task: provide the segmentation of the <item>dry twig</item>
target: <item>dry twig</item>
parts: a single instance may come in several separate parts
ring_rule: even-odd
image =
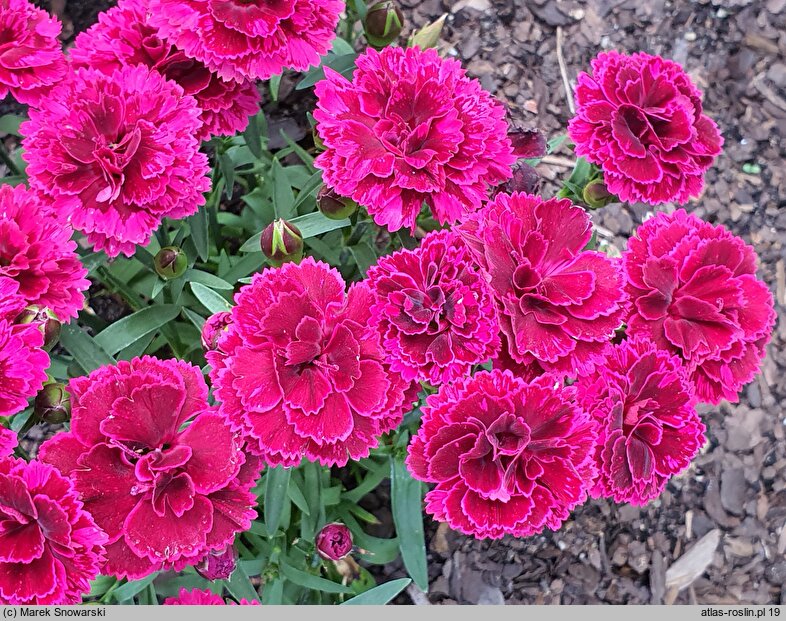
[[[562,27],[558,26],[556,30],[556,49],[558,62],[567,98],[568,107],[572,115],[575,114],[575,109],[571,86],[568,78],[566,65],[564,59],[562,48],[563,34]]]

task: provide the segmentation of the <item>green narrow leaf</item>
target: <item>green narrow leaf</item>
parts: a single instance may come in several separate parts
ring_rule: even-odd
[[[279,467],[268,470],[267,474],[264,505],[264,519],[267,530],[270,537],[274,536],[281,522],[284,511],[284,505],[288,500],[288,490],[291,473],[291,469]]]
[[[197,282],[191,282],[190,286],[193,293],[200,303],[212,313],[214,313],[231,310],[231,305],[224,297],[202,284]]]
[[[368,6],[364,0],[353,0],[354,7],[359,16],[361,20],[364,20],[367,14],[368,10]]]
[[[90,591],[88,594],[89,597],[100,597],[110,589],[118,580],[113,576],[106,576],[98,575],[90,584]]]
[[[330,53],[324,58],[322,65],[309,71],[297,85],[295,90],[302,90],[311,87],[324,78],[324,72],[323,67],[328,66],[350,80],[355,68],[355,62],[358,56],[355,52],[347,54],[337,55]]]
[[[228,282],[235,283],[240,279],[248,275],[265,267],[265,257],[261,251],[255,251],[243,257],[238,261],[227,271],[221,274],[221,277]]]
[[[189,309],[184,307],[182,310],[187,319],[201,332],[201,331],[204,326],[206,319],[201,316],[193,311]]]
[[[17,137],[21,136],[19,129],[21,123],[27,120],[27,118],[23,116],[11,114],[7,114],[0,117],[0,134],[10,134]]]
[[[344,602],[342,605],[384,605],[388,603],[401,593],[413,581],[407,577],[401,579],[393,580],[373,588]]]
[[[251,152],[256,158],[261,158],[263,151],[261,137],[261,130],[258,118],[260,115],[264,117],[264,112],[260,111],[258,114],[250,117],[248,126],[243,134],[246,144]]]
[[[62,326],[60,341],[63,346],[73,357],[87,374],[102,366],[115,364],[115,359],[108,353],[91,337],[77,326],[75,322]]]
[[[377,257],[375,252],[368,243],[362,243],[350,247],[349,249],[355,261],[362,276],[364,276],[370,266],[376,263]]]
[[[229,580],[224,581],[227,589],[233,597],[239,601],[243,599],[250,601],[259,601],[259,595],[241,566],[238,566],[231,575]]]
[[[103,251],[99,251],[79,257],[84,267],[91,273],[100,266],[105,264],[107,260],[107,256]]]
[[[183,276],[188,282],[194,282],[202,284],[212,289],[221,290],[233,290],[233,285],[214,275],[203,271],[192,269],[188,269]]]
[[[566,133],[555,136],[547,141],[547,153],[550,154],[554,152],[568,137]]]
[[[228,199],[232,198],[235,176],[235,165],[228,153],[224,152],[217,155],[218,159],[219,167],[224,178],[225,182],[224,188],[225,194]]]
[[[304,514],[309,515],[311,511],[298,481],[296,477],[291,477],[288,489],[288,494],[290,499]]]
[[[281,578],[278,578],[270,582],[265,583],[262,594],[262,601],[263,605],[280,605],[283,600],[283,591],[285,580]]]
[[[301,188],[295,201],[294,209],[297,211],[309,198],[313,198],[316,202],[316,191],[322,184],[322,171],[318,171],[312,175]]]
[[[154,331],[137,340],[136,342],[120,351],[116,356],[118,360],[124,360],[129,361],[144,354],[145,350],[148,348],[155,337],[155,331]]]
[[[281,80],[282,78],[282,74],[278,74],[271,77],[269,81],[269,87],[272,101],[277,102],[278,100]]]
[[[282,128],[279,133],[295,154],[299,157],[302,162],[308,166],[310,170],[313,170],[314,157],[308,153],[308,152],[295,142],[289,136]],[[319,174],[321,175],[321,170]]]
[[[295,568],[285,563],[281,563],[280,568],[283,576],[295,584],[309,589],[313,589],[329,593],[344,594],[352,593],[351,589],[343,585],[314,575]]]
[[[132,581],[125,584],[119,587],[112,593],[112,597],[118,602],[123,602],[129,600],[139,593],[154,581],[154,580],[158,575],[158,571],[140,580]]]
[[[209,223],[206,205],[201,205],[196,213],[191,216],[187,220],[190,226],[191,234],[191,239],[194,244],[200,258],[204,261],[209,260]]]
[[[273,160],[271,168],[271,178],[273,186],[273,201],[276,217],[288,220],[292,219],[296,212],[294,210],[294,196],[286,172],[277,158]]]
[[[397,559],[399,555],[399,546],[398,537],[387,539],[380,538],[369,535],[365,532],[352,514],[346,510],[341,510],[339,514],[342,520],[350,529],[353,535],[353,538],[358,547],[363,550],[362,557],[367,562],[378,565],[386,564]]]
[[[420,482],[412,478],[402,458],[391,458],[391,497],[392,511],[403,562],[408,572],[420,589],[426,592],[428,588],[428,578],[422,508],[422,487]]]
[[[145,308],[114,323],[97,335],[95,341],[99,346],[109,353],[114,354],[128,347],[143,337],[157,330],[180,314],[180,307],[175,305],[157,305]]]

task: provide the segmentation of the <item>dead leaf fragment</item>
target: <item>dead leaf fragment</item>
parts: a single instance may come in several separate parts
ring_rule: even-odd
[[[701,538],[695,545],[670,566],[666,572],[666,585],[668,589],[682,590],[690,585],[705,572],[711,563],[721,538],[721,533],[720,529],[714,529]]]

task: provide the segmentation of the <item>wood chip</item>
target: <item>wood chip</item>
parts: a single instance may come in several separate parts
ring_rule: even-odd
[[[667,588],[679,591],[689,586],[704,573],[711,563],[721,538],[721,530],[713,529],[703,537],[689,550],[670,566],[666,572],[666,579],[665,583]]]

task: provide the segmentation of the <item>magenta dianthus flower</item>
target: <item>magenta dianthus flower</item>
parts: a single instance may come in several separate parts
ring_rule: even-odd
[[[66,62],[59,39],[62,25],[56,18],[26,0],[0,0],[0,101],[9,93],[21,103],[37,106],[42,98],[65,76],[67,68]]]
[[[44,342],[44,336],[37,323],[15,324],[16,319],[26,306],[25,298],[18,293],[18,283],[10,278],[0,276],[0,416],[10,416],[17,413],[26,407],[28,399],[32,397],[40,390],[47,378],[46,370],[50,363],[48,354],[41,349]]]
[[[157,29],[150,24],[149,0],[121,0],[118,5],[99,15],[98,23],[79,35],[70,51],[70,56],[75,68],[92,68],[109,75],[117,68],[141,64],[157,71],[183,88],[185,94],[194,97],[201,112],[202,127],[196,136],[202,141],[214,136],[232,135],[247,128],[249,117],[259,111],[260,94],[252,81],[225,81],[199,61],[189,57],[165,40],[159,38]]]
[[[736,402],[741,388],[755,377],[765,353],[776,317],[772,294],[764,283],[756,277],[756,255],[753,248],[721,226],[714,226],[679,209],[672,214],[658,213],[639,227],[623,256],[631,305],[627,331],[630,336],[642,335],[683,360],[700,401],[716,404],[723,399]]]
[[[193,606],[216,605],[227,605],[223,597],[208,590],[194,589],[190,591],[184,588],[181,588],[177,597],[169,597],[164,600],[163,605],[184,605]],[[245,599],[241,599],[239,605],[262,605],[257,601],[249,601]],[[229,605],[236,605],[235,601],[230,601]]]
[[[326,79],[316,84],[315,91],[319,99],[314,113],[318,132],[326,150],[318,156],[315,165],[322,170],[325,183],[341,195],[350,197],[366,208],[376,223],[393,231],[404,227],[413,228],[425,202],[439,223],[454,223],[481,206],[489,188],[511,178],[511,166],[516,160],[510,140],[503,106],[481,87],[479,81],[468,78],[458,61],[440,58],[435,50],[388,48],[380,52],[369,50],[360,56],[351,82],[336,72],[325,68]]]
[[[249,490],[259,473],[258,460],[243,457],[242,442],[207,401],[207,387],[199,369],[182,361],[145,357],[100,368],[88,376],[76,378],[69,383],[72,405],[71,432],[56,435],[41,446],[40,459],[53,465],[72,478],[85,507],[108,536],[107,561],[101,572],[135,579],[167,567],[181,568],[195,563],[211,551],[225,548],[238,532],[246,531],[255,515],[256,500]]]
[[[493,301],[482,276],[472,262],[470,253],[457,233],[448,231],[439,231],[428,234],[416,250],[402,250],[382,258],[368,270],[368,281],[376,297],[372,310],[372,324],[378,327],[391,368],[408,380],[423,381],[436,385],[452,381],[470,373],[473,366],[487,361],[499,346],[499,330]]]
[[[595,497],[608,497],[617,502],[629,502],[635,505],[644,505],[660,495],[670,478],[686,469],[703,445],[705,428],[696,411],[692,388],[679,358],[659,349],[650,341],[635,339],[610,348],[605,363],[593,375],[580,378],[577,386],[580,404],[598,421],[599,434],[595,457],[599,476],[591,492]]]
[[[21,185],[14,187],[3,185],[0,189],[0,275],[12,278],[20,284],[19,292],[29,304],[34,304],[49,308],[63,321],[75,317],[85,302],[83,293],[91,284],[85,277],[87,273],[75,252],[76,243],[71,241],[71,227],[58,219],[36,194]]]
[[[455,530],[481,538],[500,538],[507,534],[522,537],[540,533],[544,528],[557,529],[575,506],[584,501],[595,474],[593,455],[596,437],[596,423],[575,402],[573,389],[558,386],[547,376],[528,383],[507,372],[495,370],[481,373],[442,386],[437,394],[429,396],[423,411],[422,426],[410,444],[407,465],[415,478],[436,485],[426,496],[426,511]]]
[[[577,113],[569,125],[568,132],[575,145],[575,152],[603,169],[605,182],[609,191],[624,201],[640,201],[654,205],[673,201],[683,203],[701,194],[705,173],[721,150],[723,142],[715,123],[703,113],[701,94],[680,65],[672,61],[640,52],[630,56],[611,51],[601,53],[592,62],[593,75],[580,73],[576,90]]]
[[[142,65],[120,68],[109,75],[90,69],[78,70],[35,109],[30,109],[30,120],[22,124],[23,139],[31,187],[53,200],[53,208],[61,217],[69,219],[74,228],[85,233],[96,250],[105,250],[109,256],[132,255],[138,245],[146,245],[163,218],[181,218],[194,213],[205,200],[203,193],[210,188],[207,157],[199,151],[200,112],[193,97],[184,96],[182,87]]]
[[[80,603],[82,595],[90,591],[90,581],[97,577],[103,557],[103,547],[106,537],[83,506],[69,479],[64,477],[54,467],[35,461],[29,463],[18,459],[0,458],[0,605],[55,605]]]
[[[344,4],[341,0],[279,0],[275,2],[266,2],[242,0],[150,0],[150,23],[159,29],[159,35],[224,79],[238,81],[267,79],[287,69],[302,71],[319,64],[320,58],[329,51]]]
[[[496,300],[500,325],[508,343],[509,355],[515,362],[526,365],[536,362],[545,370],[573,376],[596,365],[605,345],[622,322],[624,309],[624,276],[620,262],[600,252],[584,250],[592,236],[592,223],[587,213],[566,199],[545,201],[532,195],[518,193],[511,195],[499,194],[484,209],[462,225],[459,230],[485,274],[491,291]]]
[[[213,368],[211,375],[221,413],[245,436],[247,448],[272,465],[299,463],[302,457],[328,465],[342,465],[366,457],[377,444],[380,435],[394,428],[415,399],[409,383],[388,367],[378,333],[369,327],[372,293],[365,283],[355,283],[345,294],[345,284],[338,271],[308,257],[299,264],[291,263],[256,274],[237,296],[230,329],[219,341],[218,349],[206,354]]]

